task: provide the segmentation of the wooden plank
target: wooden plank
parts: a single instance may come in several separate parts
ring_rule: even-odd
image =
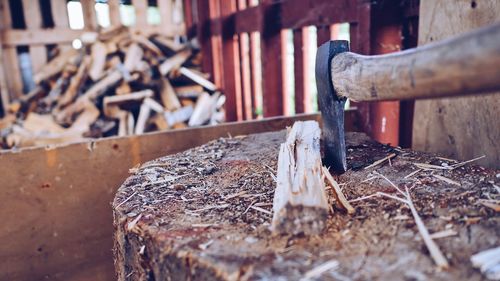
[[[108,0],[109,13],[110,21],[112,26],[117,26],[121,25],[120,8],[120,0]],[[159,2],[164,2],[162,1],[161,1]]]
[[[32,148],[0,153],[0,177],[3,183],[0,192],[0,217],[3,222],[0,226],[0,238],[3,242],[0,246],[0,280],[40,280],[45,279],[68,280],[115,280],[112,255],[112,215],[110,203],[116,190],[128,175],[128,169],[140,163],[190,148],[220,137],[224,137],[279,130],[291,125],[297,120],[318,120],[320,115],[300,115],[288,118],[278,118],[189,129],[154,133],[139,136],[110,138],[49,148]]]
[[[198,1],[197,6],[198,19],[197,32],[197,37],[200,42],[202,54],[206,54],[202,56],[202,71],[210,74],[211,79],[214,79],[214,61],[211,55],[212,53],[212,46],[210,30],[210,18],[209,1]],[[219,87],[222,85],[216,83]]]
[[[242,98],[243,106],[243,115],[245,120],[251,120],[253,116],[252,95],[251,80],[249,48],[250,41],[249,40],[249,33],[244,33],[239,35],[240,50],[241,66],[242,90],[243,94],[243,100]],[[244,2],[246,0],[239,0]]]
[[[222,39],[222,52],[223,62],[222,62],[224,77],[224,93],[226,96],[226,119],[229,121],[243,120],[241,86],[240,65],[237,36],[230,33],[226,34],[223,34]],[[231,0],[220,6],[222,18],[236,11],[236,4],[235,0]],[[228,28],[235,22],[228,22],[226,18],[223,23],[224,28]]]
[[[286,28],[295,29],[307,26],[328,26],[334,23],[351,22],[357,21],[357,2],[369,2],[367,1],[337,0],[290,0],[288,1],[284,1],[281,8],[281,24],[282,28]]]
[[[308,82],[311,80],[310,73],[311,73],[308,68],[309,64],[309,40],[308,27],[296,29],[293,32],[294,53],[294,66],[295,88],[295,112],[298,113],[310,112],[312,109],[312,105],[310,89]]]
[[[212,50],[213,66],[214,67],[213,72],[214,76],[213,77],[215,83],[218,88],[223,88],[224,82],[223,70],[222,63],[222,38],[219,34],[211,37]],[[209,14],[211,19],[214,19],[220,17],[220,8],[219,1],[215,0],[209,0]],[[211,28],[210,34],[215,34]]]
[[[437,152],[444,155],[462,160],[470,159],[477,156],[486,155],[484,159],[479,160],[478,163],[493,168],[500,168],[500,148],[497,143],[500,138],[500,128],[498,124],[498,110],[500,103],[497,92],[490,95],[475,96],[467,97],[417,101],[415,105],[413,136],[413,149]],[[491,23],[500,21],[500,3],[494,0],[474,1],[475,5],[463,0],[451,2],[442,0],[436,1],[422,0],[420,8],[419,36],[418,34],[419,46],[430,42],[444,39]]]
[[[39,1],[23,0],[24,15],[27,29],[38,29],[43,27],[40,5],[39,7]],[[38,72],[41,68],[47,61],[47,51],[45,46],[40,46],[30,46],[29,49],[30,56],[33,73]]]
[[[82,30],[71,30],[63,28],[56,28],[52,29],[43,29],[21,30],[6,30],[2,32],[3,44],[9,47],[12,47],[20,45],[24,45],[37,46],[49,44],[58,44],[71,43],[75,39],[79,37],[83,32]]]
[[[260,56],[260,34],[256,32],[252,32],[250,35],[250,68],[251,76],[252,98],[252,108],[254,109],[252,113],[254,119],[261,114],[257,114],[258,110],[262,111],[262,76],[261,78],[262,68]]]
[[[67,6],[67,1],[65,0],[52,0],[51,4],[52,16],[54,23],[54,27],[57,28],[63,28],[69,30],[69,22]],[[59,44],[59,49],[60,47],[61,51],[65,51],[72,47],[71,43],[62,43],[64,44]]]
[[[167,29],[168,29],[172,28],[173,22],[173,4],[171,0],[164,0],[162,1],[157,1],[158,7],[160,13],[161,19],[161,24],[162,28]],[[208,5],[208,1],[200,1],[207,5]],[[202,5],[202,3],[198,3],[198,5]],[[206,11],[208,14],[208,9]],[[200,10],[198,7],[198,11]]]
[[[5,76],[7,81],[7,85],[9,92],[10,98],[13,99],[20,97],[23,93],[23,84],[21,76],[20,67],[17,55],[17,51],[15,47],[13,47],[6,45],[6,40],[2,38],[2,43],[5,47],[4,50],[2,60],[3,65],[9,66],[9,70],[5,72]],[[2,20],[0,20],[0,31],[3,29],[10,29],[12,26],[12,21],[10,13],[9,0],[0,0],[0,13]]]
[[[0,63],[0,95],[1,99],[0,99],[2,106],[3,112],[3,116],[5,116],[8,111],[8,110],[10,103],[10,97],[9,90],[8,90],[4,67],[2,63]],[[3,47],[0,39],[0,59],[4,58],[3,57]]]
[[[331,35],[330,26],[318,26],[317,29],[317,45],[318,47],[324,43],[329,41],[330,39],[331,41]]]
[[[136,18],[135,22],[135,26],[140,27],[138,28],[144,27],[148,25],[147,18],[147,12],[148,4],[147,0],[132,0],[132,3],[134,7],[135,11]]]
[[[96,15],[95,6],[95,0],[81,0],[80,2],[82,6],[83,15],[85,27],[84,29],[87,30],[91,30],[93,31],[97,30],[98,26]]]
[[[269,5],[270,8],[265,20],[265,26],[268,27],[261,32],[261,58],[262,64],[263,104],[263,113],[264,117],[276,116],[284,114],[283,76],[282,55],[282,38],[277,20],[274,16],[280,8],[280,6],[276,4],[262,4],[265,5]],[[277,11],[273,13],[273,9]]]

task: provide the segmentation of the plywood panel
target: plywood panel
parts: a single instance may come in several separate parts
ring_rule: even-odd
[[[139,136],[105,139],[47,149],[43,148],[24,149],[19,152],[15,151],[0,153],[0,233],[0,280],[114,280],[112,253],[112,215],[110,203],[114,196],[114,192],[128,175],[128,169],[139,163],[205,143],[216,138],[284,129],[296,120],[319,119],[319,115],[300,115],[292,118],[279,118],[239,123],[232,123],[211,127],[194,128],[175,131],[159,132]],[[346,114],[346,128],[352,129],[353,111]]]
[[[495,168],[500,168],[500,128],[499,124],[500,114],[500,102],[499,93],[480,96],[420,101],[416,102],[415,107],[413,138],[413,149],[422,150],[440,153],[450,157],[464,160],[485,154],[487,156],[479,162],[483,165]],[[419,30],[419,45],[447,38],[500,20],[500,2],[496,0],[478,0],[474,1],[466,0],[453,1],[443,0],[421,0]]]

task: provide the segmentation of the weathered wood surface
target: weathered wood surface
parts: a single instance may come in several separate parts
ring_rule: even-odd
[[[285,131],[220,139],[175,155],[166,156],[138,167],[119,189],[113,203],[115,230],[115,264],[119,280],[287,280],[318,279],[325,280],[484,280],[479,271],[473,268],[469,258],[476,253],[500,244],[498,215],[493,209],[483,206],[484,202],[498,199],[499,170],[491,170],[469,164],[459,164],[453,160],[440,158],[435,155],[394,148],[377,143],[358,133],[347,134],[348,164],[350,170],[337,179],[355,210],[354,214],[348,215],[333,203],[332,188],[327,190],[334,213],[329,215],[326,232],[317,236],[273,236],[270,231],[272,199],[276,184],[273,177],[277,167],[279,146],[285,139]],[[408,205],[395,198],[401,195],[391,182],[403,190],[409,190],[414,208],[433,237],[434,241],[447,258],[451,268],[444,271],[438,270],[424,245]],[[377,161],[394,153],[390,161]],[[319,273],[320,265],[330,269]]]
[[[498,140],[500,139],[500,127],[498,123],[500,116],[500,100],[497,93],[483,96],[421,101],[416,102],[415,107],[413,138],[412,145],[414,149],[441,153],[448,156],[463,160],[482,155],[487,156],[478,163],[494,168],[500,168],[500,148]],[[495,0],[470,1],[422,0],[420,7],[419,36],[419,46],[438,40],[444,39],[491,23],[500,21],[500,2]]]
[[[113,280],[112,245],[112,221],[110,204],[117,188],[128,175],[128,169],[140,163],[165,155],[182,151],[220,137],[278,130],[290,125],[296,120],[319,119],[319,115],[304,115],[291,118],[278,118],[240,123],[147,134],[140,136],[104,139],[48,148],[34,148],[0,152],[0,221],[0,240],[0,280],[43,280],[47,278],[53,280]],[[352,129],[352,125],[345,125]]]

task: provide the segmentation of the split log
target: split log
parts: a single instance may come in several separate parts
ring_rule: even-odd
[[[181,105],[174,90],[174,89],[171,84],[166,78],[162,78],[161,81],[161,91],[160,95],[162,102],[164,106],[167,110],[172,111],[177,109],[181,107]]]
[[[220,94],[218,93],[211,96],[205,92],[201,94],[197,101],[193,112],[189,120],[188,126],[199,126],[205,123],[210,119],[215,107],[218,98]]]
[[[325,187],[322,177],[322,166],[320,148],[320,137],[321,131],[316,121],[295,122],[288,135],[286,142],[281,144],[278,161],[277,182],[273,203],[273,212],[272,229],[274,233],[293,234],[305,233],[306,234],[319,234],[324,230],[329,208],[325,191]]]
[[[82,61],[75,76],[71,80],[70,84],[63,95],[59,99],[57,107],[57,111],[68,104],[74,100],[78,93],[78,89],[79,89],[86,78],[87,74],[87,70],[91,62],[91,57],[85,57]]]
[[[190,69],[183,67],[180,68],[180,73],[206,89],[213,92],[217,90],[217,89],[216,85],[194,71]]]
[[[37,84],[44,80],[49,78],[61,72],[66,64],[70,63],[74,63],[78,56],[78,51],[74,49],[70,49],[63,53],[58,55],[57,57],[46,64],[34,75],[33,79]]]
[[[92,62],[88,72],[89,77],[94,81],[95,81],[99,80],[102,76],[104,72],[105,62],[106,64],[107,49],[106,44],[99,42],[94,42],[96,43],[92,44],[91,50],[91,54]]]
[[[169,58],[162,63],[159,68],[160,73],[164,76],[165,76],[173,69],[179,68],[187,59],[191,56],[192,52],[190,49],[188,49],[177,53],[177,54]]]

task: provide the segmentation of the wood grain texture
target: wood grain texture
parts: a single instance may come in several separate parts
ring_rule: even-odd
[[[388,100],[423,98],[435,98],[459,95],[482,93],[500,88],[500,27],[500,23],[480,30],[434,44],[400,52],[376,56],[363,56],[348,52],[337,55],[331,60],[332,82],[338,95],[348,97],[355,101]]]
[[[128,175],[128,169],[140,163],[206,143],[215,138],[271,131],[281,130],[299,120],[320,120],[318,113],[285,118],[276,118],[254,121],[147,134],[141,136],[110,138],[49,148],[30,148],[0,153],[0,177],[2,181],[0,192],[0,238],[3,242],[0,246],[0,280],[95,280],[115,280],[112,257],[112,212],[110,203],[114,196],[114,192]],[[353,114],[346,114],[346,122],[351,118],[355,118]]]
[[[1,63],[5,66],[9,66],[9,68],[5,70],[5,77],[7,81],[7,87],[9,91],[10,98],[13,99],[19,97],[23,94],[23,83],[21,78],[20,67],[19,62],[17,58],[17,51],[15,47],[11,47],[5,46],[5,38],[0,39],[5,47],[1,58]],[[10,13],[10,8],[8,0],[0,0],[0,30],[12,28],[12,19]]]
[[[447,156],[463,160],[469,159],[483,154],[487,157],[479,161],[480,164],[494,168],[500,167],[500,127],[498,123],[500,116],[500,101],[498,93],[483,96],[421,101],[416,102],[415,107],[413,138],[413,149],[437,152]],[[489,24],[500,21],[500,2],[493,0],[476,0],[474,8],[470,1],[463,0],[450,2],[445,0],[422,0],[420,8],[419,37],[419,45],[446,38]]]

